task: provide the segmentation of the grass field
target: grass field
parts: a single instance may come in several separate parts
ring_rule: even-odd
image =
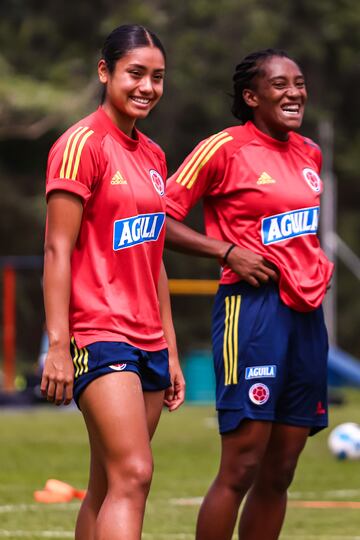
[[[48,478],[60,479],[80,488],[86,488],[88,460],[87,439],[81,416],[75,409],[56,409],[45,406],[21,411],[2,410],[0,418],[0,538],[39,540],[45,538],[72,539],[78,503],[70,503],[47,505],[33,502],[33,491],[42,488]],[[194,529],[199,503],[216,471],[219,451],[219,443],[214,413],[212,406],[194,406],[186,405],[179,412],[170,414],[164,411],[153,445],[155,460],[155,473],[150,498],[148,502],[143,539],[148,540],[189,540],[194,538]],[[308,442],[290,492],[290,503],[281,540],[360,540],[360,508],[300,508],[297,501],[360,501],[360,462],[338,462],[328,452],[326,440],[330,431],[326,430]],[[360,392],[350,391],[346,393],[346,404],[331,409],[331,426],[347,421],[360,422]]]

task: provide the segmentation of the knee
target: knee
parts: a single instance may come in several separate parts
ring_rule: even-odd
[[[146,493],[149,491],[152,479],[153,471],[153,463],[151,459],[131,459],[125,468],[125,474],[129,490],[137,491],[141,491]]]
[[[123,496],[131,497],[137,495],[135,494],[147,495],[149,491],[152,479],[153,471],[153,463],[151,459],[144,459],[133,457],[126,460],[126,462],[121,464],[113,474],[109,484],[112,488],[114,490]]]
[[[269,480],[270,486],[272,490],[278,493],[285,493],[288,489],[292,482],[295,473],[296,463],[290,461],[281,463],[278,467],[273,467],[272,471],[271,471]]]
[[[229,477],[229,486],[232,490],[236,492],[244,495],[249,489],[253,483],[257,473],[259,466],[257,462],[250,460],[237,463],[236,467],[230,472]]]

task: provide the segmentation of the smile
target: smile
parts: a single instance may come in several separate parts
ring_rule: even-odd
[[[288,116],[295,116],[299,114],[300,112],[300,104],[286,104],[281,106],[282,111]]]
[[[132,95],[130,99],[139,104],[143,105],[147,105],[152,101],[148,98],[144,98],[133,96]]]

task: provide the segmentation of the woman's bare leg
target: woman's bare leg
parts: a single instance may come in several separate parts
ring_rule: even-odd
[[[140,381],[136,374],[127,372],[106,375],[95,380],[85,389],[81,397],[80,403],[89,434],[91,449],[91,476],[89,484],[89,493],[80,512],[77,528],[76,540],[140,540],[145,504],[151,481],[153,468],[146,409]],[[99,494],[93,491],[99,488]],[[94,524],[95,513],[98,512]],[[101,507],[97,508],[102,500]]]

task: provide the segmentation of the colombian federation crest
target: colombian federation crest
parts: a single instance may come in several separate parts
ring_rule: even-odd
[[[313,169],[309,168],[304,168],[303,171],[303,175],[307,183],[313,191],[318,192],[320,192],[321,186],[321,180],[319,176]]]
[[[163,196],[165,192],[164,182],[161,175],[156,170],[152,169],[149,171],[151,179],[155,189],[161,197],[162,196]]]
[[[252,402],[257,405],[261,405],[267,402],[270,396],[270,391],[267,385],[266,385],[262,383],[257,383],[253,385],[252,385],[249,390],[249,397]]]

